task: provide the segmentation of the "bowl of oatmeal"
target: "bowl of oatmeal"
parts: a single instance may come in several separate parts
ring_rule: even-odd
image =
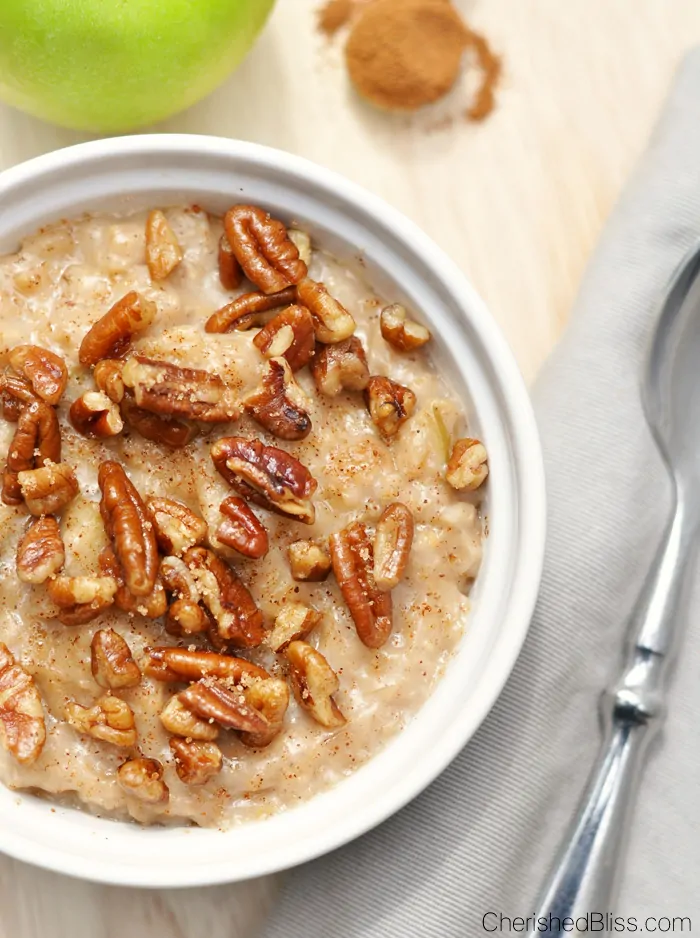
[[[338,846],[385,819],[435,778],[474,733],[506,681],[525,636],[539,583],[544,541],[544,490],[539,443],[526,391],[506,344],[472,287],[427,237],[381,201],[333,174],[298,158],[255,145],[206,137],[149,136],[88,143],[30,161],[0,176],[1,457],[4,463],[0,512],[0,850],[65,873],[121,884],[179,886],[245,879],[294,865]]]

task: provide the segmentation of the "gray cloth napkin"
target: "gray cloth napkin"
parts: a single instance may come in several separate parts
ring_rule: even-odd
[[[439,780],[398,815],[354,843],[289,874],[264,938],[466,938],[483,933],[482,920],[486,911],[523,916],[533,913],[539,888],[576,806],[601,742],[596,701],[619,667],[625,622],[656,549],[669,507],[669,486],[643,418],[638,386],[664,287],[688,248],[700,235],[700,49],[685,59],[649,149],[613,215],[588,271],[565,336],[543,372],[534,393],[546,464],[549,506],[549,537],[542,588],[532,627],[513,674],[494,709],[474,738]],[[617,913],[628,917],[695,916],[693,931],[700,930],[700,896],[696,888],[700,867],[700,590],[695,591],[687,636],[673,679],[668,722],[645,770]]]

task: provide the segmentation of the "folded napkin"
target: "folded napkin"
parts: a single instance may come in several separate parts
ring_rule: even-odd
[[[669,484],[643,418],[639,390],[647,349],[665,286],[686,251],[700,235],[700,49],[686,58],[648,151],[611,220],[588,271],[566,333],[538,381],[534,395],[546,462],[549,508],[549,535],[543,583],[532,627],[511,679],[482,728],[441,778],[399,814],[359,840],[288,875],[264,938],[466,938],[483,933],[483,915],[490,911],[511,916],[532,914],[539,889],[578,801],[601,742],[596,706],[602,689],[615,677],[621,658],[625,622],[651,562],[669,510]],[[700,591],[696,590],[682,652],[673,678],[668,720],[645,771],[616,914],[635,917],[696,916],[695,927],[700,931],[700,895],[695,888],[700,870]]]

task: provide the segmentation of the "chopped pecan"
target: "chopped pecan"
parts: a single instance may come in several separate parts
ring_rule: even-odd
[[[331,345],[323,346],[315,355],[309,366],[319,393],[331,397],[337,396],[342,390],[355,391],[365,390],[369,381],[369,372],[365,350],[359,338],[352,336],[347,339]]]
[[[446,469],[445,478],[452,487],[458,490],[476,490],[482,485],[488,475],[488,460],[485,448],[479,440],[470,438],[456,440]]]
[[[190,740],[174,737],[169,740],[170,748],[173,754],[176,773],[183,783],[193,786],[203,785],[220,771],[223,763],[223,756],[217,745],[212,742]]]
[[[293,518],[304,523],[313,524],[315,519],[315,510],[311,498],[317,487],[317,483],[307,468],[292,455],[276,447],[266,446],[259,440],[249,440],[239,437],[227,437],[219,440],[211,446],[211,456],[216,468],[226,481],[248,500],[264,508]]]
[[[312,244],[309,234],[298,229],[291,228],[287,230],[287,235],[297,248],[300,258],[308,267],[311,261],[312,251]]]
[[[20,345],[10,350],[8,354],[10,363],[17,373],[29,382],[34,394],[48,404],[54,406],[58,404],[66,388],[68,377],[65,361],[61,357],[46,349],[33,345]]]
[[[320,652],[304,641],[293,641],[287,648],[285,653],[290,666],[289,676],[293,691],[299,705],[310,713],[316,722],[327,728],[336,728],[344,725],[347,721],[332,696],[339,688],[339,682],[336,674]]]
[[[286,603],[276,617],[274,627],[266,636],[266,642],[272,650],[278,653],[283,651],[293,641],[304,639],[320,621],[321,615],[317,610],[298,602]]]
[[[98,361],[94,368],[93,377],[98,389],[104,393],[113,402],[117,404],[121,403],[124,397],[125,390],[122,375],[124,364],[122,360],[108,359]]]
[[[69,412],[70,421],[78,433],[87,437],[106,438],[118,435],[123,430],[123,422],[119,408],[104,392],[99,391],[85,392],[72,403]]]
[[[211,551],[202,547],[195,547],[187,550],[183,558],[192,573],[205,605],[209,610],[216,621],[218,634],[225,640],[242,647],[255,647],[260,644],[264,636],[262,614],[256,605],[249,591],[229,566]]]
[[[101,552],[98,559],[100,569],[103,575],[112,576],[119,583],[114,599],[114,604],[121,610],[131,614],[138,613],[148,618],[155,619],[159,618],[166,613],[168,606],[164,585],[158,576],[152,592],[146,596],[136,597],[129,591],[125,584],[122,569],[111,546],[106,546]]]
[[[9,422],[17,422],[25,405],[34,403],[40,400],[34,393],[29,382],[18,376],[6,373],[0,376],[0,393],[2,397],[3,417]]]
[[[296,283],[307,275],[307,265],[300,260],[298,249],[288,237],[286,227],[259,207],[248,205],[236,205],[227,212],[224,219],[225,231],[234,254],[248,279],[267,294],[276,293]]]
[[[297,371],[309,363],[315,351],[315,338],[313,317],[305,307],[293,304],[278,314],[257,333],[253,339],[253,343],[266,358],[284,357],[293,371]]]
[[[404,504],[397,502],[388,506],[383,512],[376,526],[374,545],[374,577],[378,590],[385,591],[393,589],[400,581],[404,575],[409,558],[413,539],[414,527],[413,517],[410,511]]]
[[[157,760],[149,758],[139,757],[125,761],[117,770],[118,782],[126,792],[144,803],[151,805],[164,804],[169,800],[169,790],[162,777],[164,772],[162,764]]]
[[[145,674],[155,679],[168,682],[179,681],[195,681],[209,676],[236,683],[253,678],[269,678],[268,673],[260,667],[244,659],[219,653],[172,646],[159,646],[146,648],[142,666]]]
[[[219,511],[224,515],[224,519],[217,528],[216,537],[219,542],[252,559],[259,559],[267,554],[269,547],[269,541],[267,533],[263,525],[243,498],[235,496],[230,496],[221,503]]]
[[[56,513],[73,499],[79,491],[78,483],[74,472],[71,467],[64,463],[49,463],[40,468],[18,472],[18,480],[22,496],[30,513],[36,516]]]
[[[32,519],[17,548],[16,561],[18,578],[26,583],[37,584],[42,583],[59,572],[65,561],[65,550],[58,522],[51,514]]]
[[[264,376],[260,387],[246,397],[243,402],[246,412],[260,425],[278,438],[291,441],[303,440],[311,431],[311,420],[303,405],[305,397],[294,379],[290,366],[284,358],[272,358],[268,364],[268,369]]]
[[[199,719],[188,707],[179,700],[179,696],[175,695],[170,699],[160,715],[160,719],[166,731],[174,735],[195,740],[213,741],[219,736],[219,728],[215,723],[208,720]]]
[[[245,731],[240,733],[241,742],[252,748],[262,748],[268,745],[278,734],[282,728],[283,720],[289,704],[289,688],[284,680],[277,678],[269,678],[264,680],[256,680],[244,689],[245,696],[248,703],[263,716],[267,723],[267,727],[263,730],[251,732]]]
[[[365,391],[365,400],[372,420],[379,430],[383,438],[388,442],[397,434],[400,427],[413,414],[416,404],[415,394],[408,388],[383,376],[371,376]]]
[[[183,251],[164,213],[158,209],[154,209],[147,216],[145,231],[146,245],[146,261],[152,280],[159,281],[165,280],[170,274],[181,262],[183,258]]]
[[[239,411],[232,391],[219,376],[199,369],[183,368],[167,362],[148,358],[141,355],[133,355],[127,360],[121,376],[126,387],[133,389],[136,405],[144,410],[162,416],[202,421],[206,423],[227,422],[237,418]]]
[[[259,291],[243,294],[212,314],[205,324],[205,331],[209,333],[225,333],[233,329],[237,331],[243,331],[262,325],[274,315],[276,310],[296,303],[296,290],[293,286],[277,293],[270,295]]]
[[[117,358],[125,354],[129,347],[133,336],[147,328],[154,319],[157,309],[155,303],[143,297],[134,291],[130,291],[116,303],[98,320],[93,325],[83,339],[79,349],[79,362],[85,366],[94,366],[103,358]]]
[[[225,728],[251,733],[262,733],[269,730],[268,722],[262,714],[250,705],[243,690],[239,688],[230,688],[214,678],[205,678],[180,692],[177,699],[195,715],[204,720],[213,720]]]
[[[133,712],[126,702],[117,697],[107,694],[99,698],[92,707],[86,708],[70,700],[66,705],[66,719],[75,729],[96,739],[121,747],[130,747],[136,744],[137,736]]]
[[[131,653],[128,643],[120,634],[110,628],[96,631],[91,641],[91,668],[94,679],[102,688],[114,690],[138,685],[141,680],[141,672]]]
[[[47,587],[49,596],[55,604],[61,608],[67,608],[77,605],[83,605],[97,602],[103,605],[112,602],[118,586],[117,581],[111,576],[57,576],[50,580]]]
[[[424,326],[408,319],[406,309],[401,304],[392,304],[383,309],[380,316],[380,327],[383,338],[396,349],[403,352],[412,351],[426,344],[431,338],[429,330]]]
[[[173,448],[182,448],[191,442],[197,434],[197,427],[169,417],[160,416],[138,407],[131,398],[125,397],[121,403],[121,413],[124,421],[146,439]]]
[[[326,549],[322,546],[312,541],[306,540],[299,540],[292,543],[288,548],[288,556],[293,580],[299,581],[320,582],[326,579],[331,569],[331,559]]]
[[[172,634],[179,635],[184,634],[189,635],[208,631],[212,625],[212,619],[209,613],[201,604],[201,595],[190,570],[180,557],[168,556],[161,563],[161,575],[166,591],[176,598],[170,604],[166,621],[166,630]]]
[[[377,648],[383,645],[392,630],[392,606],[391,593],[379,591],[374,578],[374,566],[373,549],[366,525],[360,522],[354,522],[339,532],[332,534],[330,538],[330,549],[334,574],[353,619],[359,638],[367,647]]]
[[[2,499],[5,503],[13,505],[20,504],[23,498],[19,481],[19,473],[43,466],[47,463],[59,463],[61,456],[61,442],[60,429],[56,412],[52,407],[42,401],[35,401],[23,407],[19,416],[16,430],[9,448],[3,482]],[[46,509],[47,514],[54,509]]]
[[[152,497],[146,500],[147,509],[154,526],[156,539],[160,550],[167,555],[179,555],[189,548],[204,543],[208,531],[206,522],[186,505],[173,499],[161,497]]]
[[[46,739],[45,718],[42,702],[33,678],[25,668],[17,663],[6,645],[0,642],[0,743],[19,763],[24,765],[33,763],[40,755]]]
[[[149,517],[141,497],[120,464],[114,461],[106,461],[100,465],[98,472],[98,483],[102,494],[100,509],[106,532],[112,543],[114,551],[122,569],[126,586],[133,596],[147,596],[153,592],[158,572],[159,559],[153,524]]]
[[[314,318],[316,338],[326,344],[330,344],[342,341],[350,337],[355,331],[355,321],[352,316],[341,303],[329,294],[324,284],[305,277],[297,285],[297,294],[298,302],[308,308]]]
[[[219,276],[222,287],[227,290],[233,290],[238,288],[242,281],[243,273],[232,249],[229,240],[224,232],[219,240],[218,249],[218,264]]]

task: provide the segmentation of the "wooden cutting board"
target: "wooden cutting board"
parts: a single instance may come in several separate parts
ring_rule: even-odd
[[[355,99],[341,69],[341,40],[330,45],[314,31],[316,0],[281,0],[254,50],[233,79],[200,105],[154,129],[162,131],[208,133],[253,140],[301,154],[349,176],[379,194],[413,218],[459,263],[485,298],[508,337],[528,380],[533,379],[564,325],[587,259],[604,221],[647,138],[683,51],[700,40],[700,4],[693,0],[462,0],[456,4],[504,57],[505,71],[497,111],[485,124],[435,127],[461,108],[462,89],[436,113],[409,120],[378,115]],[[0,938],[243,938],[252,938],[276,887],[272,879],[244,885],[187,891],[137,891],[83,884],[0,857]],[[0,106],[0,167],[87,138],[83,135],[51,127]]]

